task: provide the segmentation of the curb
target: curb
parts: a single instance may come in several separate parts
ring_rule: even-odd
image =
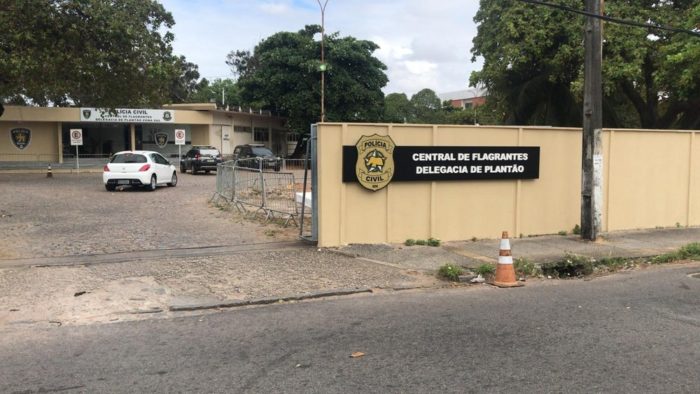
[[[337,296],[341,296],[365,293],[372,293],[372,290],[368,288],[363,288],[359,289],[340,289],[325,291],[314,292],[309,294],[297,295],[281,297],[269,297],[246,300],[234,300],[208,303],[173,305],[169,305],[169,311],[173,312],[192,311],[211,309],[233,308],[256,305],[265,305],[289,301],[297,301]]]

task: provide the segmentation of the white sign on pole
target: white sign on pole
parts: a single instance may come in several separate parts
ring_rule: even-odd
[[[186,139],[186,131],[183,129],[175,129],[175,144],[178,145],[185,145]]]
[[[70,133],[71,145],[78,146],[82,146],[83,144],[83,138],[82,129],[70,129]]]

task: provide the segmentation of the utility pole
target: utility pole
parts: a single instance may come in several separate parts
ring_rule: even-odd
[[[602,126],[602,19],[588,16],[585,29],[585,67],[582,152],[581,225],[581,235],[583,239],[595,241],[601,228],[602,188],[602,175],[603,167],[602,142],[601,138]],[[586,0],[586,11],[598,15],[602,14],[604,0]]]
[[[325,122],[325,73],[326,69],[324,49],[325,33],[325,11],[328,1],[329,0],[325,0],[322,5],[321,0],[317,0],[318,3],[321,10],[321,63],[319,69],[321,73],[321,122]]]

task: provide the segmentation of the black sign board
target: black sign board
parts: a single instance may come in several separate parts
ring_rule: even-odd
[[[496,180],[519,179],[539,179],[540,147],[484,147],[480,146],[470,147],[403,146],[395,146],[393,153],[395,168],[391,181],[435,181],[458,180]],[[343,146],[343,182],[357,182],[356,167],[358,155],[356,146]]]

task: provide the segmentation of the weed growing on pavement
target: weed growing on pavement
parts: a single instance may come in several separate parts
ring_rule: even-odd
[[[542,272],[541,268],[537,264],[525,258],[516,258],[514,261],[514,266],[515,272],[519,275],[528,277],[539,276]]]
[[[486,263],[477,267],[474,271],[476,273],[482,276],[485,276],[490,275],[495,273],[496,268],[494,264]]]
[[[700,243],[691,243],[682,247],[677,251],[661,255],[654,257],[651,261],[652,264],[661,264],[679,260],[700,260]]]
[[[558,235],[562,236],[566,236],[567,235],[567,231],[561,230],[563,231],[559,231],[558,234]]]
[[[436,239],[431,237],[427,241],[427,243],[429,246],[436,247],[440,246],[441,242],[439,239]]]
[[[419,245],[422,246],[426,245],[434,247],[440,246],[442,242],[438,239],[432,238],[427,239],[429,240],[415,239],[417,240],[411,239],[407,239],[404,243],[404,245],[409,246]]]
[[[572,234],[576,235],[580,235],[581,233],[581,226],[580,228],[579,224],[576,224],[573,229],[572,232]]]
[[[550,263],[546,263],[541,266],[543,275],[561,278],[586,276],[592,274],[594,270],[594,265],[592,260],[584,256],[570,254],[566,254],[565,258],[560,261]]]
[[[459,281],[459,277],[463,272],[462,268],[458,266],[451,264],[445,264],[439,268],[438,272],[438,276],[441,278],[453,281]]]

